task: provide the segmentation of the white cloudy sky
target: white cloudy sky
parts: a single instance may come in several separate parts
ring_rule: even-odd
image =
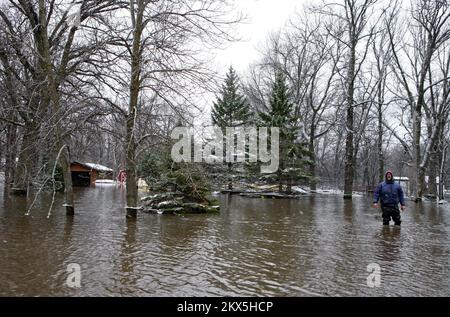
[[[270,32],[276,31],[285,25],[291,15],[295,13],[296,8],[300,9],[305,1],[303,0],[236,0],[238,8],[243,14],[247,16],[247,21],[241,24],[237,29],[241,41],[230,44],[228,48],[219,53],[217,57],[217,61],[219,69],[227,69],[231,63],[238,72],[244,72],[251,63],[257,59],[258,55],[257,47],[264,42]]]
[[[283,26],[294,12],[296,8],[300,8],[308,0],[235,0],[238,9],[247,17],[246,22],[241,24],[237,27],[237,31],[241,40],[230,44],[226,49],[221,51],[217,57],[217,69],[222,71],[227,69],[232,64],[237,71],[241,73],[245,71],[250,63],[256,60],[258,56],[257,46],[264,41],[271,31],[275,31]],[[0,4],[8,1],[6,0],[0,0]]]

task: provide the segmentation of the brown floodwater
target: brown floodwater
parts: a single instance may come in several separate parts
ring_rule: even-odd
[[[403,227],[399,228],[383,228],[379,213],[370,207],[370,198],[361,196],[345,202],[339,195],[322,195],[295,200],[248,199],[237,196],[219,196],[222,213],[215,215],[170,216],[139,214],[137,221],[126,221],[124,207],[125,191],[115,186],[99,186],[95,188],[76,189],[76,216],[67,219],[62,207],[57,207],[50,219],[46,218],[51,197],[47,194],[40,198],[30,216],[25,216],[25,200],[21,198],[5,198],[0,189],[0,296],[11,296],[317,296],[450,296],[450,204],[438,206],[432,203],[412,204],[403,217]],[[69,274],[68,267],[72,262],[81,266],[81,288],[70,288],[66,283]],[[368,266],[374,262],[382,269],[379,287],[371,288],[367,286]],[[55,206],[62,206],[62,196],[57,194]]]

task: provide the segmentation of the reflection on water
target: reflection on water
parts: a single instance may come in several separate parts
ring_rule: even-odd
[[[366,296],[450,296],[449,260],[450,256],[450,206],[438,207],[432,204],[413,206],[404,214],[402,227],[382,227],[380,214],[370,207],[370,198],[357,197],[352,201],[345,201],[339,196],[307,197],[301,200],[244,199],[240,197],[220,196],[222,211],[219,215],[168,216],[140,214],[137,221],[126,220],[123,209],[125,197],[124,190],[106,185],[90,189],[78,189],[76,196],[77,214],[67,219],[62,208],[56,209],[51,219],[46,219],[50,196],[44,196],[38,200],[30,216],[24,216],[26,203],[22,198],[0,199],[0,295],[13,296],[94,296],[312,296],[316,295],[335,296],[361,295]],[[67,266],[72,263],[80,264],[82,270],[81,289],[70,289],[65,283],[68,276]],[[367,288],[367,266],[372,263],[378,263],[382,269],[381,288]],[[57,197],[56,207],[62,205],[62,196]]]

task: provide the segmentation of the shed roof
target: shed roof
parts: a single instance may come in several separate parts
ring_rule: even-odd
[[[95,170],[101,172],[113,172],[113,170],[103,165],[94,163],[86,163],[76,162],[72,162],[72,164],[78,164],[87,168],[91,170]]]

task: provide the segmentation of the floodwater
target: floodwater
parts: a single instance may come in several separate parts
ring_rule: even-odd
[[[123,207],[125,196],[124,190],[110,185],[76,190],[76,216],[67,219],[62,208],[58,207],[50,219],[46,218],[50,196],[42,196],[30,216],[25,216],[25,202],[23,198],[3,199],[0,189],[0,295],[5,296],[321,296],[450,296],[450,205],[438,207],[432,203],[412,204],[403,217],[404,222],[401,229],[393,227],[383,228],[379,213],[370,207],[370,198],[361,196],[346,202],[338,195],[323,195],[296,200],[273,200],[220,196],[222,212],[217,215],[170,216],[139,214],[137,221],[126,221]],[[68,265],[74,263],[81,266],[81,288],[70,288],[66,282],[69,277]],[[381,268],[380,279],[370,277],[368,287],[368,268],[373,263]],[[62,206],[62,196],[56,196],[56,206]]]

